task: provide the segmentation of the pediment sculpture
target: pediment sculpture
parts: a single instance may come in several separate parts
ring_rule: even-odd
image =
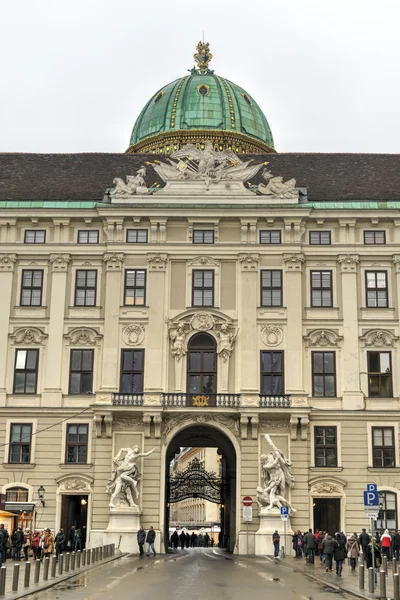
[[[258,193],[274,198],[283,199],[293,199],[298,198],[298,191],[296,188],[296,179],[292,178],[284,182],[282,176],[273,176],[270,170],[264,169],[262,175],[263,178],[267,181],[267,185],[260,183],[257,189]]]
[[[110,197],[117,199],[125,199],[137,194],[147,194],[149,190],[146,185],[145,179],[146,175],[146,167],[142,166],[133,176],[126,176],[126,182],[122,179],[118,177],[114,178],[113,182],[115,186],[114,188],[110,190]]]

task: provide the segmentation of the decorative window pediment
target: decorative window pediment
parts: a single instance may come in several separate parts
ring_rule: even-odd
[[[67,334],[63,335],[68,341],[70,345],[84,345],[88,346],[97,345],[99,341],[103,336],[96,330],[92,328],[82,327],[71,329]]]
[[[48,336],[41,329],[34,327],[22,327],[15,330],[13,334],[10,334],[12,344],[35,345],[43,345],[44,341]]]
[[[399,338],[392,333],[394,332],[388,330],[373,329],[375,330],[370,330],[364,333],[360,338],[363,343],[364,347],[385,348],[394,347]]]
[[[95,481],[91,476],[78,474],[76,475],[64,475],[56,479],[56,481],[59,485],[59,491],[78,492],[91,492],[91,484]]]
[[[344,487],[347,485],[345,481],[339,478],[335,477],[320,477],[309,481],[310,491],[310,496],[345,496]]]
[[[305,342],[306,340],[307,347],[338,347],[343,338],[343,336],[338,335],[335,331],[326,329],[314,330],[308,332],[304,337]]]

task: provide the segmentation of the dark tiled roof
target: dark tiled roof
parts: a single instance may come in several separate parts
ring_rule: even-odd
[[[166,160],[158,155],[84,153],[86,154],[39,154],[5,153],[0,155],[0,201],[13,200],[102,200],[106,187],[113,187],[113,177],[123,177],[133,174],[145,161]],[[377,200],[385,201],[400,200],[400,155],[392,154],[363,154],[281,153],[279,154],[257,155],[252,156],[255,163],[269,161],[268,168],[275,176],[282,175],[284,179],[295,178],[298,186],[308,188],[308,199],[312,201],[328,201]],[[162,184],[154,170],[149,167],[147,180],[148,186],[157,181]],[[252,183],[263,181],[260,174]]]

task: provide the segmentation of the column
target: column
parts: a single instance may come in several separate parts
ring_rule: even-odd
[[[164,253],[151,253],[147,254],[148,266],[147,293],[148,317],[148,322],[146,334],[146,349],[144,387],[146,395],[146,403],[155,403],[159,401],[160,395],[163,388],[163,377],[165,349],[165,325],[164,321],[165,309],[165,293],[166,283],[165,283],[168,255]]]
[[[343,379],[342,384],[342,406],[344,410],[359,410],[364,408],[364,397],[360,389],[359,335],[358,328],[358,307],[357,284],[357,269],[359,260],[359,256],[355,254],[344,254],[338,256],[338,260],[341,270],[343,326],[343,345],[342,368]],[[337,372],[339,364],[338,357],[337,357]]]
[[[48,341],[46,353],[45,377],[43,382],[42,405],[47,406],[62,406],[62,400],[61,377],[63,357],[63,340],[66,292],[68,272],[68,265],[71,259],[70,254],[51,254],[49,259],[52,275],[51,279],[50,308],[48,332]]]
[[[240,311],[239,332],[238,341],[240,373],[240,392],[242,395],[242,402],[248,405],[258,405],[259,385],[259,362],[256,357],[258,356],[257,316],[258,294],[258,282],[259,272],[258,268],[259,254],[242,253],[238,255],[241,268]]]
[[[284,254],[283,258],[286,270],[285,299],[287,310],[287,327],[285,343],[285,392],[292,395],[292,404],[297,406],[303,403],[307,404],[303,378],[303,291],[302,287],[303,279],[303,265],[305,261],[305,257],[303,253],[298,253],[294,254]]]
[[[101,392],[116,392],[119,388],[118,355],[120,345],[119,338],[120,292],[122,284],[124,257],[124,253],[106,253],[102,256],[106,271],[105,280],[105,297],[104,320],[103,357],[102,356]]]
[[[7,388],[6,377],[7,355],[9,344],[8,335],[10,314],[12,302],[12,288],[14,268],[17,261],[17,254],[0,254],[0,284],[1,288],[0,303],[0,406],[6,406],[6,400]]]

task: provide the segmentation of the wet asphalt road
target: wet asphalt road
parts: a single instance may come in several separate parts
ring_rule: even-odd
[[[93,569],[82,575],[33,596],[35,599],[46,600],[146,600],[153,598],[160,600],[176,600],[180,598],[187,600],[288,600],[326,600],[333,597],[344,597],[324,590],[323,586],[311,581],[289,569],[265,559],[257,558],[243,558],[230,555],[215,549],[203,549],[199,548],[161,557],[140,559],[131,555]]]

